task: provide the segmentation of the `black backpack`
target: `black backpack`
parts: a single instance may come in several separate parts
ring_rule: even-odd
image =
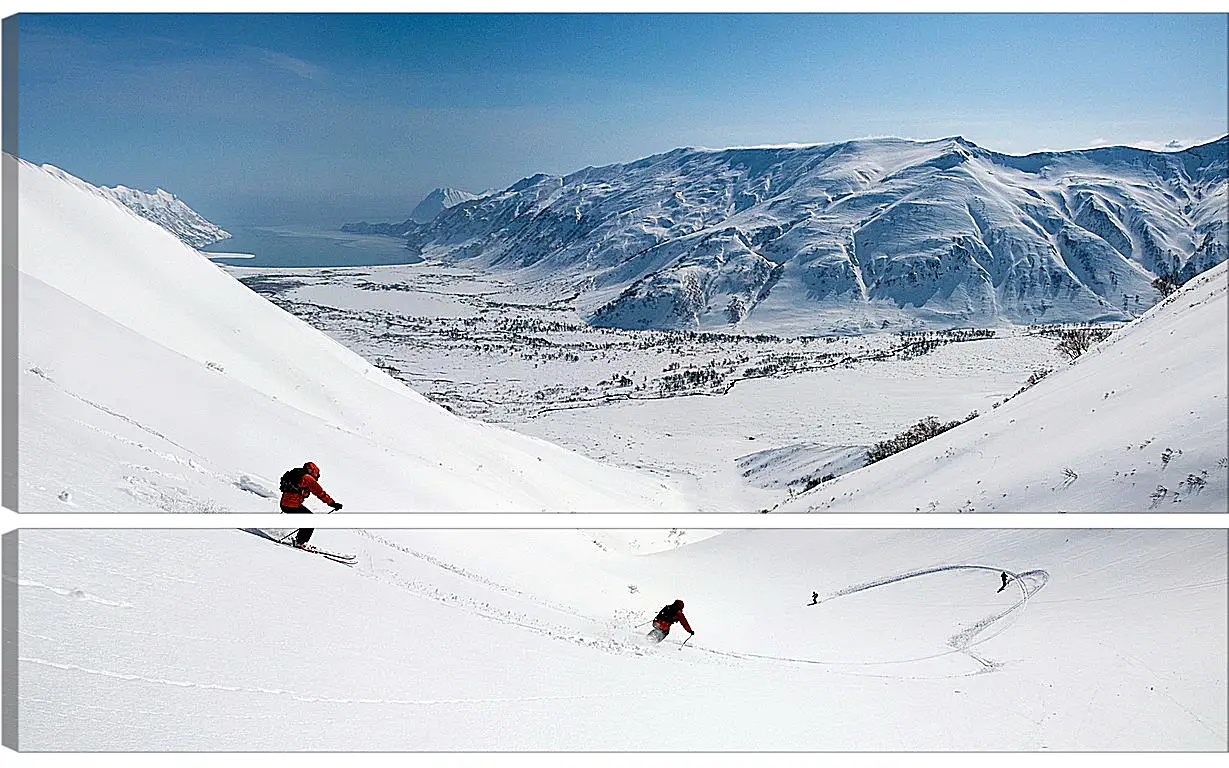
[[[672,603],[662,608],[656,616],[655,621],[665,621],[671,623],[676,622],[679,611]]]
[[[297,467],[284,473],[281,477],[279,486],[279,490],[284,493],[297,493],[301,491],[300,485],[304,477],[307,473],[306,469],[302,467]]]

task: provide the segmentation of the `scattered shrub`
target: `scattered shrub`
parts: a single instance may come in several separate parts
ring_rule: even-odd
[[[1073,361],[1094,345],[1108,336],[1112,331],[1106,328],[1084,327],[1068,327],[1059,331],[1058,335],[1060,339],[1057,350]]]
[[[942,433],[978,416],[975,410],[964,419],[952,421],[945,424],[940,422],[937,417],[929,416],[892,438],[875,444],[867,452],[867,465],[872,464]]]
[[[1172,273],[1159,276],[1152,282],[1152,287],[1160,293],[1162,297],[1167,297],[1176,291],[1183,283],[1179,272],[1176,268]]]

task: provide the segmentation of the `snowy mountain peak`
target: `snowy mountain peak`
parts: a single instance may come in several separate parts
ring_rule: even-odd
[[[469,200],[476,199],[478,195],[454,188],[442,187],[434,190],[423,199],[414,209],[411,214],[411,219],[416,222],[423,223],[429,222],[444,210]]]

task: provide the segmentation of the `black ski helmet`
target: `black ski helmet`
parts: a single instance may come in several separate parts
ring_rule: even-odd
[[[673,604],[676,608],[681,610],[684,606],[684,602],[680,599],[676,599]]]

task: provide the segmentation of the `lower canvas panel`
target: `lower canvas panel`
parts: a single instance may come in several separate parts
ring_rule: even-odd
[[[1224,530],[441,530],[317,530],[310,544],[355,558],[344,562],[276,543],[285,530],[21,530],[5,536],[5,589],[19,598],[5,616],[4,743],[24,751],[645,751],[1226,750],[1228,532]],[[695,636],[676,623],[660,645],[645,641],[656,612],[678,598]]]

